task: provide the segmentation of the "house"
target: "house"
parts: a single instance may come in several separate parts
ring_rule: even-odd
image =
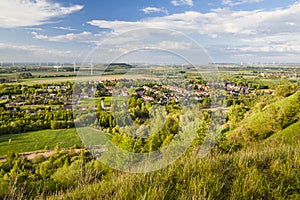
[[[67,110],[72,110],[72,105],[64,105],[64,109]]]
[[[89,108],[86,106],[82,106],[81,109],[83,111],[87,110]]]
[[[89,98],[89,96],[86,92],[85,94],[84,92],[83,97],[85,99]]]
[[[153,89],[148,86],[143,86],[143,89],[147,91],[153,91],[151,90]]]
[[[8,95],[4,95],[0,97],[0,101],[1,100],[9,99],[9,96]]]
[[[71,105],[75,104],[71,101],[67,101],[66,103],[65,101],[65,105]]]
[[[67,86],[61,86],[62,89],[66,91],[68,88]]]
[[[153,102],[154,100],[154,98],[149,96],[142,96],[142,99],[146,102]]]

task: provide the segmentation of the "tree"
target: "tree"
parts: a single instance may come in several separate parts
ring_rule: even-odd
[[[243,119],[246,112],[247,112],[247,108],[245,106],[241,105],[233,105],[229,108],[228,115],[228,122],[230,126],[230,128],[231,130],[235,128],[236,128],[237,124]]]

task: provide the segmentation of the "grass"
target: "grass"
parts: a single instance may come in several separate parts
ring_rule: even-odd
[[[79,136],[80,134],[81,139],[83,142],[83,144],[88,146],[91,145],[104,145],[107,141],[111,140],[111,135],[97,129],[90,127],[84,127],[82,128],[78,128],[77,131]]]
[[[241,150],[231,153],[221,153],[217,149],[203,158],[198,157],[197,147],[191,149],[182,157],[167,167],[160,170],[148,173],[138,174],[133,174],[116,171],[94,182],[53,195],[48,199],[300,199],[300,193],[300,121],[298,121],[280,131],[275,133],[270,137],[264,140],[255,142],[243,147]],[[85,130],[88,134],[91,130]],[[283,101],[287,102],[288,98]]]
[[[78,105],[83,106],[90,106],[99,105],[100,103],[100,98],[91,98],[87,99],[81,99],[80,102],[80,104]]]
[[[119,105],[120,105],[125,101],[123,100],[127,98],[126,97],[118,96],[113,96],[111,97],[104,97],[104,105],[106,106],[110,106],[112,102],[113,101],[114,101]],[[79,106],[80,105],[81,106],[87,106],[91,107],[89,106],[99,105],[100,103],[100,102],[101,97],[96,98],[82,99],[81,98]]]
[[[41,78],[37,78],[21,79],[21,82],[19,83],[11,83],[14,84],[24,84],[29,85],[40,84],[44,84],[48,83],[48,84],[65,82],[70,81],[68,82],[73,82],[92,81],[98,81],[122,79],[126,78],[131,79],[139,79],[143,78],[147,79],[152,79],[152,77],[143,77],[140,75],[139,74],[135,75],[130,75],[106,74],[101,74],[92,76],[88,74],[79,74],[78,76],[66,77],[53,77]]]
[[[16,73],[2,73],[4,74],[0,74],[0,77],[5,77],[3,78],[8,77],[15,77],[16,75]]]
[[[227,134],[227,137],[231,140],[235,138],[235,140],[239,140],[240,142],[247,141],[260,140],[265,139],[274,134],[278,132],[297,121],[299,118],[299,114],[298,114],[300,106],[299,97],[300,99],[300,91],[297,91],[296,93],[288,97],[275,102],[266,107],[261,111],[253,112],[255,113],[246,117],[240,122],[238,127],[232,131]]]
[[[0,100],[0,104],[4,104],[8,102],[8,100]]]
[[[37,150],[41,150],[45,148],[45,146],[49,146],[50,149],[54,149],[58,142],[61,148],[73,147],[71,146],[77,145],[81,146],[81,142],[80,138],[75,129],[62,129],[60,130],[46,130],[17,134],[0,136],[0,155],[5,155],[9,152],[16,152],[16,153],[36,151]]]
[[[25,106],[20,106],[18,107],[22,110],[33,109],[48,109],[50,106],[53,110],[54,109],[60,108],[61,105],[23,105]],[[7,108],[14,108],[14,106],[7,106]]]
[[[300,142],[300,121],[297,122],[289,126],[281,131],[280,131],[275,134],[274,134],[265,141],[267,142],[274,141],[278,141],[282,140],[287,143],[294,146],[299,140]]]
[[[192,151],[169,166],[158,171],[142,174],[130,174],[116,171],[103,178],[98,182],[90,184],[86,184],[76,189],[72,189],[67,192],[52,196],[50,199],[299,199],[300,181],[300,164],[299,160],[300,154],[299,144],[294,147],[282,143],[279,145],[265,145],[262,150],[255,148],[244,149],[238,152],[231,154],[213,153],[201,159],[197,155],[197,151]]]

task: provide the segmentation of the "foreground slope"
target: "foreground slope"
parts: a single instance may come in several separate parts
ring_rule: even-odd
[[[88,184],[78,188],[70,190],[59,195],[51,196],[50,199],[300,199],[300,101],[300,90],[294,94],[286,98],[276,101],[263,109],[258,111],[253,111],[240,122],[237,128],[228,133],[225,133],[225,140],[220,142],[213,152],[206,157],[201,159],[197,155],[197,147],[193,148],[184,156],[168,167],[155,172],[143,174],[129,174],[115,171],[108,176],[104,177],[96,183]],[[241,145],[236,151],[231,151],[224,153],[221,142],[225,142],[229,145]]]
[[[213,153],[202,159],[198,158],[195,150],[191,152],[166,168],[155,172],[143,174],[130,174],[119,172],[114,172],[104,177],[96,183],[83,185],[76,189],[72,189],[65,193],[58,195],[52,196],[51,199],[300,199],[300,154],[299,141],[294,147],[282,140],[279,143],[277,140],[262,144],[253,144],[252,146],[231,154]]]
[[[227,134],[227,139],[230,141],[235,141],[240,144],[246,142],[256,141],[265,139],[276,133],[281,131],[287,127],[298,121],[300,118],[300,91],[297,91],[296,93],[288,97],[271,104],[265,108],[260,111],[257,111],[244,118],[239,124],[238,127]]]

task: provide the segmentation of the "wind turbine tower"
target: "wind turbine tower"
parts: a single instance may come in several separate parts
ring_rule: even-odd
[[[74,73],[76,73],[76,63],[75,58],[73,63],[74,67]]]
[[[91,76],[93,76],[93,67],[94,67],[92,62],[90,63],[91,71]]]

